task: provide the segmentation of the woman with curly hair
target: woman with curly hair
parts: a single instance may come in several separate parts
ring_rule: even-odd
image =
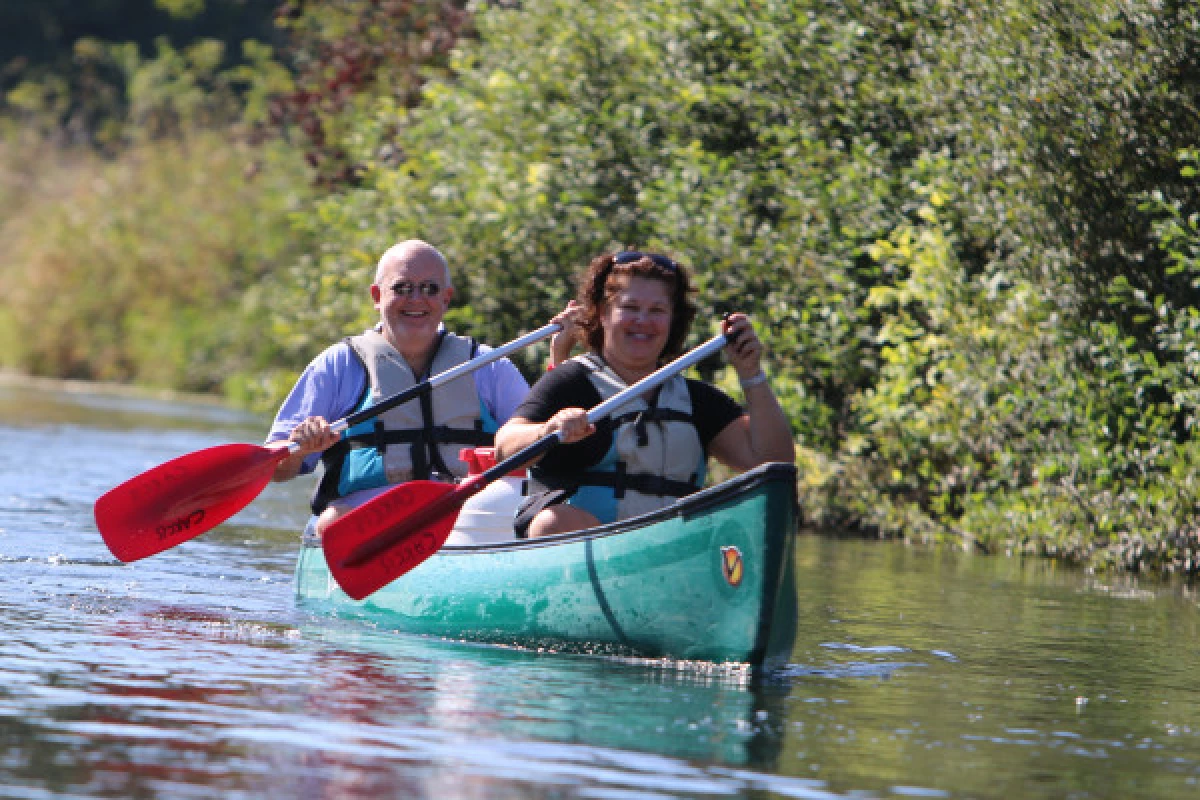
[[[746,470],[770,461],[795,462],[792,432],[761,366],[762,345],[745,314],[732,314],[722,322],[723,332],[731,338],[726,351],[743,387],[746,409],[712,385],[678,375],[645,396],[629,402],[596,426],[587,422],[587,410],[646,376],[681,352],[696,310],[690,299],[691,285],[686,268],[664,255],[629,250],[602,254],[592,260],[581,281],[575,317],[578,338],[586,344],[588,352],[559,364],[541,378],[495,437],[498,458],[505,458],[557,430],[561,442],[530,469],[530,495],[518,512],[515,525],[518,537],[536,537],[568,532],[653,511],[703,487],[709,455],[733,469]],[[570,336],[553,341],[553,364],[569,354]]]

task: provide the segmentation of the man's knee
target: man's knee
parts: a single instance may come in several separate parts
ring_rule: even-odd
[[[342,515],[342,509],[334,505],[329,505],[319,516],[316,525],[316,531],[319,537],[323,536],[328,527]]]
[[[322,537],[327,527],[346,513],[376,497],[385,491],[390,487],[380,487],[371,489],[356,491],[344,497],[340,497],[332,501],[318,517],[316,529],[318,535]]]
[[[569,532],[599,525],[598,520],[588,512],[570,505],[562,504],[549,507],[538,513],[534,518],[529,527],[529,537],[534,538]]]

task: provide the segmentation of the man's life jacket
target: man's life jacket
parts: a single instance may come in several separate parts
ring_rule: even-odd
[[[313,513],[320,513],[334,499],[352,492],[415,480],[451,480],[468,475],[468,465],[457,456],[461,447],[492,445],[497,424],[480,400],[473,375],[465,375],[346,430],[341,440],[321,456],[326,469],[312,500]],[[442,331],[426,376],[416,376],[402,355],[375,329],[345,340],[366,370],[367,385],[356,409],[366,408],[475,357],[479,347],[475,340]]]
[[[677,375],[663,384],[655,396],[639,397],[620,407],[614,416],[602,424],[612,430],[613,444],[599,463],[580,473],[552,475],[535,465],[530,471],[531,492],[578,488],[566,502],[591,512],[603,524],[649,512],[673,503],[677,498],[693,493],[703,486],[706,467],[705,451],[693,420],[691,399],[684,377]],[[627,388],[627,384],[601,359],[592,353],[573,358],[588,368],[590,380],[604,401]]]

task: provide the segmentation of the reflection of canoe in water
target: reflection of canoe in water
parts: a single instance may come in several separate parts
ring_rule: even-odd
[[[313,667],[321,675],[306,703],[308,713],[327,720],[369,709],[374,724],[429,727],[428,735],[403,739],[409,761],[424,760],[452,771],[458,779],[480,758],[488,760],[477,776],[493,774],[496,757],[512,759],[511,745],[499,743],[541,743],[536,753],[521,744],[522,768],[536,770],[547,761],[607,763],[613,771],[601,770],[618,782],[611,796],[661,797],[672,786],[661,782],[675,769],[694,777],[693,767],[670,762],[671,757],[725,766],[765,767],[776,760],[785,739],[777,730],[779,721],[789,718],[785,706],[790,694],[777,682],[754,680],[751,671],[740,667],[664,669],[636,660],[621,662],[480,645],[421,636],[399,636],[364,625],[302,625],[304,640],[319,643]],[[473,745],[445,761],[446,735],[469,734]],[[611,750],[637,751],[654,756],[626,758]],[[497,790],[475,792],[472,797],[508,795]],[[638,787],[639,774],[659,783]],[[565,743],[570,751],[556,751],[551,742]],[[426,748],[439,751],[422,760]],[[502,769],[497,787],[505,786]],[[446,796],[463,797],[462,789]]]
[[[567,650],[721,662],[769,663],[788,656],[795,629],[796,607],[791,545],[796,519],[795,467],[770,463],[651,514],[600,527],[544,539],[445,547],[416,569],[362,601],[351,601],[333,582],[319,547],[306,540],[296,570],[298,603],[306,609],[369,620],[384,628],[451,638]]]

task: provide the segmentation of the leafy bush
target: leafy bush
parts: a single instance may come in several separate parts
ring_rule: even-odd
[[[266,150],[253,151],[214,132],[181,139],[168,139],[137,145],[113,162],[82,152],[65,159],[62,151],[52,151],[26,207],[6,220],[0,233],[10,244],[3,269],[7,314],[14,336],[3,344],[11,364],[33,374],[115,381],[200,391],[222,390],[231,374],[256,371],[272,354],[274,345],[264,335],[264,311],[271,298],[261,296],[257,287],[266,273],[297,256],[297,242],[286,220],[300,200],[296,187],[304,187],[304,175]],[[247,164],[262,164],[253,180],[246,181]]]
[[[754,315],[769,346],[772,372],[803,448],[803,488],[812,519],[893,534],[973,541],[991,550],[1033,551],[1119,562],[1108,542],[1162,541],[1191,524],[1195,498],[1190,477],[1192,392],[1183,342],[1190,336],[1194,286],[1161,244],[1143,197],[1155,191],[1181,209],[1195,208],[1196,187],[1179,174],[1174,154],[1200,134],[1187,99],[1195,94],[1196,11],[1189,4],[1017,1],[958,7],[932,0],[848,4],[689,2],[587,4],[534,0],[515,11],[489,7],[476,17],[479,42],[462,44],[450,64],[453,77],[428,84],[423,104],[407,112],[385,98],[355,118],[365,179],[356,189],[328,197],[303,225],[326,244],[291,282],[296,296],[323,292],[318,310],[285,316],[280,327],[307,349],[365,322],[363,294],[376,255],[395,239],[418,235],[439,244],[453,261],[464,302],[453,323],[497,341],[542,322],[571,295],[573,278],[595,251],[626,245],[662,248],[695,266],[702,300],[715,312],[738,307]],[[374,149],[393,130],[405,161],[392,164]],[[1168,320],[1153,315],[1157,297],[1170,297]]]

